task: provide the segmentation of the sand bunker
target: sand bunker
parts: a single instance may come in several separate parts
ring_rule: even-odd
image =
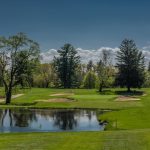
[[[5,100],[5,98],[0,98],[0,102],[4,102]]]
[[[73,100],[65,98],[53,98],[55,99],[43,100],[36,100],[34,101],[41,102],[74,102],[76,100]]]
[[[25,94],[15,94],[17,95],[12,95],[12,99],[14,99],[24,95]],[[0,102],[4,102],[5,100],[5,98],[0,98]]]
[[[72,93],[58,93],[54,94],[49,95],[51,96],[69,96],[74,94]]]
[[[14,99],[18,97],[25,95],[23,94],[15,94],[17,95],[12,95],[12,99]]]
[[[141,99],[136,97],[130,96],[120,96],[114,101],[121,101],[119,102],[130,101],[139,101]]]
[[[147,96],[147,94],[145,93],[141,96]]]

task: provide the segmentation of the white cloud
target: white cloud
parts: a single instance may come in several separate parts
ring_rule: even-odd
[[[55,49],[51,49],[45,52],[42,52],[40,55],[41,64],[42,63],[48,63],[52,61],[54,57],[54,56],[58,56],[57,50]]]
[[[116,52],[120,49],[116,47],[117,48],[106,47],[102,47],[96,50],[92,49],[87,50],[87,49],[78,48],[76,49],[81,58],[81,62],[83,63],[87,63],[90,59],[91,60],[95,63],[99,61],[102,50],[106,49],[107,50],[110,52],[113,64],[115,62]],[[41,62],[44,63],[48,63],[52,61],[55,55],[57,58],[58,54],[56,49],[51,49],[45,52],[42,52],[40,56],[41,56]],[[144,47],[141,49],[144,55],[145,55],[145,60],[147,64],[150,60],[150,46],[146,46],[148,47]]]

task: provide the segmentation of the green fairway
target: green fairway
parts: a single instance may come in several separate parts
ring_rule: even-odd
[[[90,108],[109,109],[123,109],[131,107],[131,108],[136,107],[140,107],[143,105],[141,101],[119,102],[115,101],[115,100],[118,96],[115,92],[116,88],[115,91],[113,88],[109,93],[109,91],[105,93],[99,94],[96,89],[91,90],[83,89],[49,89],[35,88],[30,89],[27,90],[23,90],[24,95],[15,99],[13,99],[11,105],[8,106],[11,107],[18,106],[38,107],[45,108],[45,107],[52,108]],[[68,98],[75,101],[65,102],[45,102],[45,100],[53,99],[57,99],[59,98]],[[60,95],[52,96],[50,95],[57,94],[63,94],[66,93],[65,95],[61,96]],[[8,107],[7,105],[1,105],[1,107]]]

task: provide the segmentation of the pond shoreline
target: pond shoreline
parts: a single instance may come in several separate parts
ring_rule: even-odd
[[[113,109],[109,108],[103,108],[91,107],[93,108],[87,107],[58,107],[44,106],[33,106],[29,105],[31,106],[21,105],[0,105],[0,109],[4,109],[7,108],[14,109],[12,108],[16,109],[14,108],[30,109],[83,109],[92,110],[96,110],[111,111],[118,111],[123,109],[115,109],[111,108]]]

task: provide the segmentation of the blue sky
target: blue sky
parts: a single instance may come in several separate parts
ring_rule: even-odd
[[[104,46],[109,47],[115,47],[120,45],[121,41],[125,38],[130,38],[134,39],[138,46],[142,47],[150,45],[150,1],[148,0],[0,0],[0,35],[8,36],[9,35],[15,34],[18,32],[23,32],[36,41],[40,44],[43,51],[53,48],[57,49],[65,43],[69,43],[73,44],[76,48],[80,47],[84,49],[97,49]]]

